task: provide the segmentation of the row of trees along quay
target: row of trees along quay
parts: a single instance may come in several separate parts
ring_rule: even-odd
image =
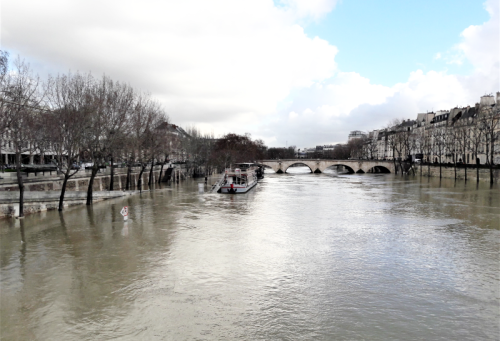
[[[100,168],[108,161],[111,166],[111,177],[110,190],[113,190],[113,166],[116,158],[124,159],[128,167],[126,189],[131,188],[130,177],[132,166],[139,164],[141,168],[138,186],[141,186],[142,174],[148,165],[161,158],[165,159],[171,146],[168,137],[162,129],[154,129],[168,121],[168,117],[161,105],[148,94],[137,90],[126,84],[114,81],[106,75],[96,79],[91,73],[70,73],[49,78],[43,82],[40,77],[34,74],[27,63],[18,56],[9,68],[9,54],[2,50],[1,55],[0,82],[0,136],[9,141],[9,146],[14,149],[18,183],[20,194],[19,217],[23,216],[23,201],[24,186],[21,171],[23,154],[37,153],[42,155],[40,162],[44,163],[44,154],[49,152],[54,155],[59,169],[64,174],[58,210],[62,210],[67,182],[78,170],[71,167],[82,157],[92,164],[91,173],[87,193],[87,206],[92,203],[93,182]]]
[[[498,167],[495,163],[495,159],[500,153],[500,109],[498,104],[500,93],[497,93],[497,99],[496,104],[493,96],[482,96],[488,103],[478,103],[475,107],[457,108],[437,115],[433,113],[423,114],[416,120],[394,120],[384,129],[371,132],[368,136],[353,141],[351,153],[361,158],[373,159],[378,158],[391,159],[403,169],[402,162],[406,161],[414,172],[413,162],[418,158],[423,164],[420,168],[420,173],[426,163],[429,174],[431,164],[439,165],[439,176],[442,177],[442,166],[453,166],[455,179],[457,178],[457,167],[464,168],[464,177],[467,181],[467,166],[476,167],[476,178],[479,182],[479,167],[488,167],[490,172],[490,183],[493,184],[494,180],[493,169]],[[483,159],[483,166],[480,159]]]
[[[40,155],[40,164],[45,164],[45,155],[53,155],[59,172],[63,177],[58,210],[62,210],[68,180],[78,172],[78,167],[72,167],[82,160],[92,165],[88,187],[86,205],[92,205],[94,180],[100,169],[109,166],[111,171],[109,190],[113,190],[114,168],[116,163],[125,163],[127,168],[126,191],[135,186],[141,188],[142,176],[149,166],[149,186],[152,182],[154,165],[161,165],[159,182],[165,165],[173,154],[176,161],[185,165],[187,173],[192,175],[212,173],[236,162],[263,159],[267,149],[262,140],[252,141],[250,135],[227,134],[217,140],[211,135],[203,135],[195,128],[183,129],[169,123],[169,118],[161,105],[148,94],[116,81],[107,76],[96,78],[90,73],[71,73],[49,77],[44,81],[30,69],[30,65],[18,56],[11,66],[8,53],[0,50],[0,155],[7,145],[15,153],[15,167],[20,195],[19,216],[23,218],[24,188],[22,173],[24,155]],[[131,183],[132,167],[140,166],[137,185]],[[172,126],[178,130],[172,133]],[[2,170],[5,165],[2,157]]]

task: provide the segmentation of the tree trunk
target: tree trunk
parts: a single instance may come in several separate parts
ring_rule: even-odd
[[[440,179],[442,178],[442,164],[441,159],[439,165]]]
[[[2,152],[2,143],[0,143],[0,166],[2,173],[4,172],[5,168],[4,159],[5,161],[5,155],[2,155],[1,150]]]
[[[131,178],[131,173],[132,169],[131,169],[132,167],[130,163],[129,163],[127,171],[126,184],[125,188],[126,190],[130,190]]]
[[[158,179],[158,183],[162,182],[162,177],[164,165],[164,161],[161,165],[161,167]]]
[[[456,181],[457,178],[457,169],[456,158],[454,155],[454,177]]]
[[[78,172],[78,170],[74,170],[76,171],[72,173],[74,174],[70,174],[71,170],[69,167],[68,168],[64,174],[63,184],[61,190],[61,192],[59,200],[58,211],[62,211],[63,209],[63,205],[65,194],[66,189],[68,180],[74,175]]]
[[[464,180],[467,181],[467,165],[464,161]]]
[[[99,169],[95,162],[94,165],[92,168],[91,177],[89,181],[89,184],[87,194],[87,198],[86,205],[92,205],[93,199],[93,183],[96,175]]]
[[[476,165],[476,171],[477,183],[479,183],[479,169],[480,163],[478,158],[477,151],[475,155]]]
[[[491,155],[490,160],[490,184],[492,185],[494,183],[493,178],[493,169],[494,151],[494,141],[495,140],[491,139],[491,146],[490,151]]]
[[[152,182],[153,184],[153,179],[154,163],[154,157],[153,160],[151,163],[150,173],[149,175],[148,186],[151,186]]]
[[[24,217],[24,212],[23,208],[24,204],[24,185],[21,172],[21,155],[20,153],[16,153],[16,164],[17,172],[16,170],[19,190],[19,216],[20,218]]]
[[[137,183],[137,188],[138,186],[141,192],[142,190],[142,176],[144,171],[146,167],[147,166],[141,166],[141,170],[139,174],[138,182]]]
[[[65,193],[66,188],[68,179],[69,179],[68,172],[66,172],[64,178],[60,196],[59,201],[58,211],[62,211],[63,209],[63,205]]]
[[[110,178],[110,183],[109,190],[112,191],[114,190],[114,159],[112,155],[111,157],[111,161]]]

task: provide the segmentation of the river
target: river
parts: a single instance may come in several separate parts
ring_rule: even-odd
[[[60,214],[54,211],[28,216],[23,220],[0,220],[1,258],[0,334],[2,340],[498,340],[500,336],[500,189],[490,185],[444,179],[368,174],[359,175],[305,174],[303,167],[290,168],[291,174],[267,174],[255,189],[245,195],[224,195],[198,192],[196,180],[190,180],[133,196],[97,203],[90,207],[72,207]],[[129,205],[130,219],[124,222],[119,210]]]

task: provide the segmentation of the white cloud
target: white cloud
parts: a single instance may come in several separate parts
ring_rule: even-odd
[[[174,122],[180,124],[195,124],[216,135],[228,132],[250,132],[271,145],[280,146],[286,143],[307,146],[346,140],[349,130],[370,130],[380,128],[393,118],[414,118],[418,112],[451,108],[457,105],[474,104],[483,93],[499,91],[499,5],[497,0],[489,0],[484,4],[491,17],[485,24],[467,27],[462,33],[460,43],[449,48],[456,54],[437,53],[434,58],[450,62],[469,61],[475,70],[468,76],[456,76],[443,71],[412,71],[405,82],[388,87],[376,84],[356,72],[339,72],[334,59],[338,49],[323,39],[308,37],[299,24],[304,20],[321,18],[335,7],[337,0],[283,0],[278,8],[271,0],[256,0],[251,2],[193,0],[160,2],[149,0],[138,3],[129,0],[100,2],[77,0],[26,1],[4,0],[2,4],[2,46],[42,62],[53,62],[52,67],[64,72],[69,68],[104,73],[151,92],[164,103]]]
[[[314,19],[318,19],[334,9],[334,8],[338,0],[281,0],[280,2],[290,11],[297,17],[310,17]]]
[[[469,76],[450,75],[445,71],[427,71],[417,70],[410,73],[406,82],[389,87],[373,84],[367,79],[356,73],[346,73],[340,72],[330,79],[320,82],[318,86],[302,89],[297,93],[293,93],[294,102],[288,103],[287,111],[299,112],[306,107],[314,112],[314,119],[300,115],[285,125],[286,120],[261,125],[261,129],[266,129],[279,137],[277,145],[283,144],[285,140],[302,147],[341,141],[346,141],[349,130],[370,130],[382,128],[393,118],[415,119],[417,113],[451,108],[457,106],[474,105],[483,94],[500,91],[499,58],[499,1],[489,0],[484,4],[490,15],[490,19],[483,24],[466,28],[462,33],[462,41],[452,49],[460,53],[443,57],[448,62],[462,62],[466,58],[472,65],[474,70]],[[442,57],[440,53],[435,58]]]
[[[148,0],[138,3],[134,1],[75,1],[55,0],[42,2],[33,0],[23,1],[6,0],[2,4],[2,46],[17,51],[23,56],[54,63],[63,73],[69,69],[90,70],[96,74],[105,73],[116,79],[124,80],[137,87],[150,91],[163,101],[173,120],[179,123],[218,123],[216,133],[230,130],[235,122],[244,123],[275,111],[277,103],[286,97],[293,88],[306,87],[332,76],[336,70],[335,57],[337,49],[321,38],[309,38],[297,23],[289,8],[276,8],[271,0],[257,0],[250,2],[223,0],[206,1],[194,0],[161,2]],[[328,10],[330,1],[317,1],[315,6],[305,5],[303,1],[289,2],[303,15],[318,15]]]
[[[462,32],[463,41],[458,46],[460,50],[464,53],[466,57],[475,67],[477,72],[486,73],[495,72],[498,81],[500,57],[500,43],[499,30],[500,24],[499,17],[500,13],[498,0],[488,0],[485,5],[486,10],[490,13],[490,20],[482,25],[471,25]]]

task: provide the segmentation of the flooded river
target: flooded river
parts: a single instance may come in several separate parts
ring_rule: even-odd
[[[243,195],[200,194],[194,180],[129,197],[98,203],[91,207],[71,207],[61,214],[53,211],[32,215],[23,220],[0,220],[1,254],[0,334],[2,340],[498,340],[500,315],[500,188],[459,181],[366,174],[361,175],[303,174],[304,168],[291,169],[294,174],[270,174],[250,193]],[[125,223],[119,212],[123,206],[129,206],[130,220]]]

